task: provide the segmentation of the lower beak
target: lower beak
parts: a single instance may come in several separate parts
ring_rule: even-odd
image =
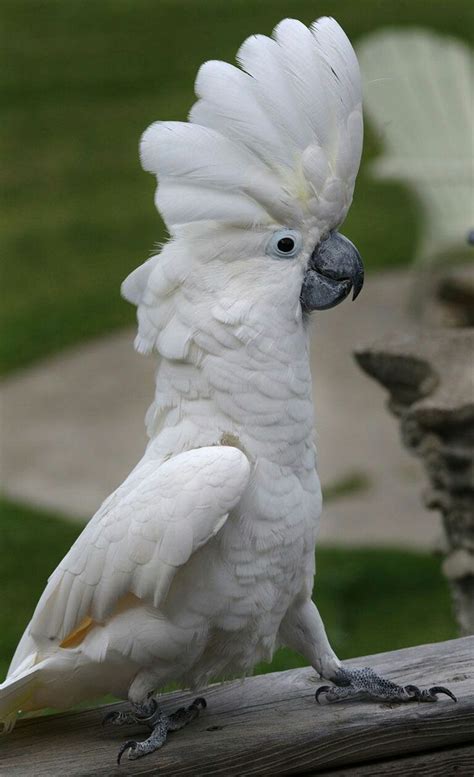
[[[337,232],[333,232],[315,248],[309,260],[302,287],[300,297],[302,307],[305,312],[310,312],[314,310],[324,310],[334,307],[345,299],[353,288],[353,299],[356,299],[362,288],[364,280],[364,270],[361,258],[357,250],[350,240]]]

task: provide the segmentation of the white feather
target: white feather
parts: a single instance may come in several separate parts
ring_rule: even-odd
[[[199,100],[191,112],[191,123],[157,122],[144,133],[141,149],[143,166],[158,176],[157,200],[173,239],[123,283],[123,294],[138,306],[137,350],[159,352],[155,400],[146,417],[150,441],[142,460],[115,493],[107,499],[51,577],[13,661],[7,682],[0,690],[0,714],[9,721],[11,711],[72,704],[103,692],[123,695],[138,703],[170,681],[199,686],[211,678],[246,674],[257,661],[271,657],[283,623],[302,602],[308,604],[314,570],[314,546],[321,508],[321,492],[316,471],[308,333],[300,303],[302,281],[311,251],[326,232],[339,226],[350,204],[361,148],[361,115],[357,64],[345,35],[333,20],[323,20],[311,29],[288,19],[277,27],[273,40],[260,35],[246,41],[238,54],[244,70],[215,61],[202,67],[195,86]],[[301,232],[301,251],[290,261],[276,261],[266,249],[276,229],[289,226]],[[319,671],[323,662],[338,666],[314,609],[305,653]],[[14,673],[27,666],[24,684]]]
[[[236,67],[222,61],[208,61],[200,67],[195,85],[196,95],[200,98],[191,109],[189,120],[194,123],[213,128],[245,146],[260,158],[268,161],[272,159],[274,165],[289,163],[288,150],[276,128],[266,115],[260,104],[255,86],[255,79]]]
[[[248,227],[275,222],[289,225],[300,224],[310,216],[323,221],[325,231],[335,227],[334,219],[342,220],[350,203],[361,152],[361,96],[357,60],[346,36],[333,19],[322,19],[309,29],[296,20],[285,20],[274,30],[274,39],[258,34],[247,39],[239,50],[237,58],[243,70],[222,62],[207,62],[199,71],[196,82],[198,101],[190,112],[190,123],[166,122],[153,124],[143,135],[141,153],[143,168],[159,176],[156,204],[172,233],[179,224],[197,221],[216,221]],[[324,204],[326,176],[336,174],[341,181],[343,194],[330,213]],[[302,166],[303,153],[310,148],[320,149],[321,170]],[[341,146],[344,160],[337,166]],[[321,213],[317,210],[319,197],[323,203]],[[360,118],[356,127],[352,118],[355,114]]]
[[[284,55],[276,40],[260,35],[256,35],[247,39],[238,51],[237,58],[241,66],[255,81],[255,86],[260,104],[272,123],[280,134],[286,139],[290,150],[304,148],[312,142],[311,126],[299,108],[297,99],[290,76],[285,66]],[[290,167],[294,166],[290,151],[289,159]],[[313,77],[317,74],[313,70]]]
[[[175,181],[164,178],[158,187],[155,200],[157,208],[160,212],[165,222],[171,227],[192,221],[202,221],[208,219],[212,213],[213,220],[244,227],[251,227],[256,224],[268,222],[268,214],[263,207],[243,191],[243,187],[237,192],[223,190],[216,197],[216,189],[202,184],[194,184],[189,181]]]
[[[87,614],[100,621],[108,617],[120,598],[129,591],[159,606],[159,599],[155,592],[161,588],[160,573],[164,574],[169,585],[169,573],[166,568],[175,569],[186,562],[193,552],[212,537],[241,495],[249,476],[249,465],[244,455],[234,448],[217,448],[202,448],[184,453],[164,463],[151,474],[146,475],[111,508],[99,511],[75,543],[50,580],[32,618],[30,629],[32,635],[44,633],[59,640],[64,639]],[[117,548],[113,558],[108,554],[111,544],[104,545],[102,551],[90,552],[94,536],[106,534],[110,526],[115,533]],[[145,539],[140,530],[141,521],[149,525],[153,539]],[[90,611],[87,593],[89,584],[95,588]],[[156,552],[161,564],[150,564]],[[54,594],[54,608],[48,606]]]

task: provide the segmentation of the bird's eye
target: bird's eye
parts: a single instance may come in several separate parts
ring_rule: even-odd
[[[285,237],[278,240],[277,247],[280,252],[288,253],[292,252],[295,246],[294,238],[290,237]]]
[[[296,230],[288,229],[282,229],[273,233],[267,244],[266,251],[267,255],[271,256],[278,259],[288,259],[292,258],[298,254],[302,246],[302,239],[300,234]]]

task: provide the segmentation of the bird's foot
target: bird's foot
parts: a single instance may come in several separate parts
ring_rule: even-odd
[[[135,721],[144,723],[152,728],[152,732],[148,738],[140,742],[133,740],[127,741],[120,749],[117,760],[119,765],[123,754],[128,750],[128,759],[133,760],[137,759],[153,752],[162,747],[167,738],[168,732],[172,731],[176,731],[184,727],[198,716],[201,709],[205,709],[207,705],[205,699],[201,697],[194,700],[192,704],[187,707],[180,708],[169,716],[164,714],[159,708],[155,701],[155,711],[145,719],[142,717]]]
[[[374,670],[369,668],[350,670],[341,667],[332,679],[334,686],[323,686],[317,689],[315,696],[316,700],[320,704],[320,696],[326,702],[337,702],[341,701],[367,699],[388,702],[408,702],[412,701],[425,702],[437,702],[439,694],[445,694],[456,702],[456,698],[450,690],[441,686],[434,686],[428,689],[421,689],[414,685],[401,686],[376,674]]]
[[[118,726],[139,724],[151,726],[153,728],[153,720],[158,709],[158,705],[155,699],[151,698],[142,704],[132,704],[132,708],[128,711],[112,711],[106,714],[102,721],[102,725],[113,725]]]

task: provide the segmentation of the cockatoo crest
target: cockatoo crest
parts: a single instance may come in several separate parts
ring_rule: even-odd
[[[362,148],[362,112],[359,68],[352,46],[337,21],[324,17],[308,28],[297,20],[285,19],[275,29],[272,38],[257,34],[245,40],[236,57],[242,69],[221,61],[207,61],[198,72],[195,88],[198,100],[190,111],[189,122],[156,122],[142,135],[141,158],[144,169],[157,175],[159,183],[155,200],[172,238],[159,257],[154,257],[130,275],[121,287],[125,297],[138,306],[139,332],[135,347],[145,354],[154,348],[172,358],[180,358],[179,349],[167,354],[160,347],[160,334],[170,321],[175,307],[170,297],[185,278],[191,265],[227,248],[231,259],[234,255],[261,256],[270,230],[283,226],[299,230],[312,247],[343,221],[351,202]],[[192,242],[192,250],[182,251],[185,240]],[[173,320],[173,332],[177,333],[180,323]]]

